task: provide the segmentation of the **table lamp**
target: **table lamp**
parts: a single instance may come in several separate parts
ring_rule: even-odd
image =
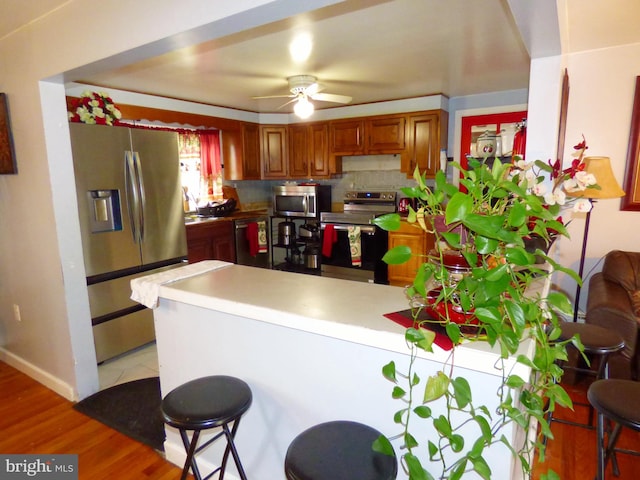
[[[599,157],[595,156],[584,158],[586,172],[594,175],[597,185],[601,188],[590,188],[582,191],[567,193],[568,196],[586,198],[590,200],[592,207],[586,215],[586,219],[578,274],[582,280],[585,257],[591,212],[596,201],[600,199],[604,199],[619,198],[626,195],[616,180],[612,171],[609,157]],[[575,300],[573,321],[576,322],[578,317],[579,303],[581,288],[580,282],[578,281]]]

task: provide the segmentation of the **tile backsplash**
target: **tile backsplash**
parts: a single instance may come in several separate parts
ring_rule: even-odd
[[[406,174],[400,171],[400,155],[373,155],[371,156],[359,156],[343,157],[343,174],[338,178],[327,180],[319,180],[318,183],[332,186],[332,203],[341,203],[345,192],[349,190],[386,190],[399,192],[402,187],[411,187],[415,185],[413,178],[407,178]],[[224,182],[236,187],[242,205],[263,204],[271,202],[272,186],[284,184],[284,180],[266,180],[262,181],[246,181]]]

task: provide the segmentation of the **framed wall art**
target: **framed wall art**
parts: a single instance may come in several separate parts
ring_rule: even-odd
[[[17,168],[10,127],[9,113],[6,94],[0,92],[0,174],[13,174],[17,173]]]
[[[640,211],[640,163],[639,159],[640,151],[640,75],[636,79],[635,91],[631,121],[630,133],[623,187],[626,194],[621,200],[621,210],[630,211]]]

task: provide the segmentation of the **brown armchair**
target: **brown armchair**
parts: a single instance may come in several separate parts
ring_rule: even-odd
[[[625,346],[622,352],[611,357],[609,363],[611,376],[618,378],[629,378],[638,380],[640,372],[640,345],[638,339],[640,320],[640,252],[625,252],[616,250],[608,253],[605,258],[602,271],[594,275],[590,280],[587,303],[586,322],[614,330],[624,337]]]

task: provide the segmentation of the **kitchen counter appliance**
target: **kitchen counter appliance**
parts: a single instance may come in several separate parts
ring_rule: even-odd
[[[396,212],[396,192],[390,191],[346,191],[343,199],[344,213],[322,212],[320,216],[321,221],[322,243],[321,274],[325,276],[373,283],[388,284],[387,265],[381,260],[388,248],[388,235],[386,231],[372,224],[374,218],[383,214]],[[349,233],[360,230],[360,256],[359,260],[352,257],[353,240],[349,238]],[[332,238],[325,238],[328,230]]]
[[[331,186],[325,185],[294,185],[286,184],[273,187],[273,210],[275,216],[286,217],[308,218],[315,219],[319,218],[320,212],[331,211]]]
[[[131,299],[130,281],[134,278],[183,265],[186,260],[187,252],[183,205],[183,192],[180,181],[177,133],[144,129],[71,123],[70,128],[80,228],[96,356],[98,363],[152,341],[155,337],[152,311]]]

